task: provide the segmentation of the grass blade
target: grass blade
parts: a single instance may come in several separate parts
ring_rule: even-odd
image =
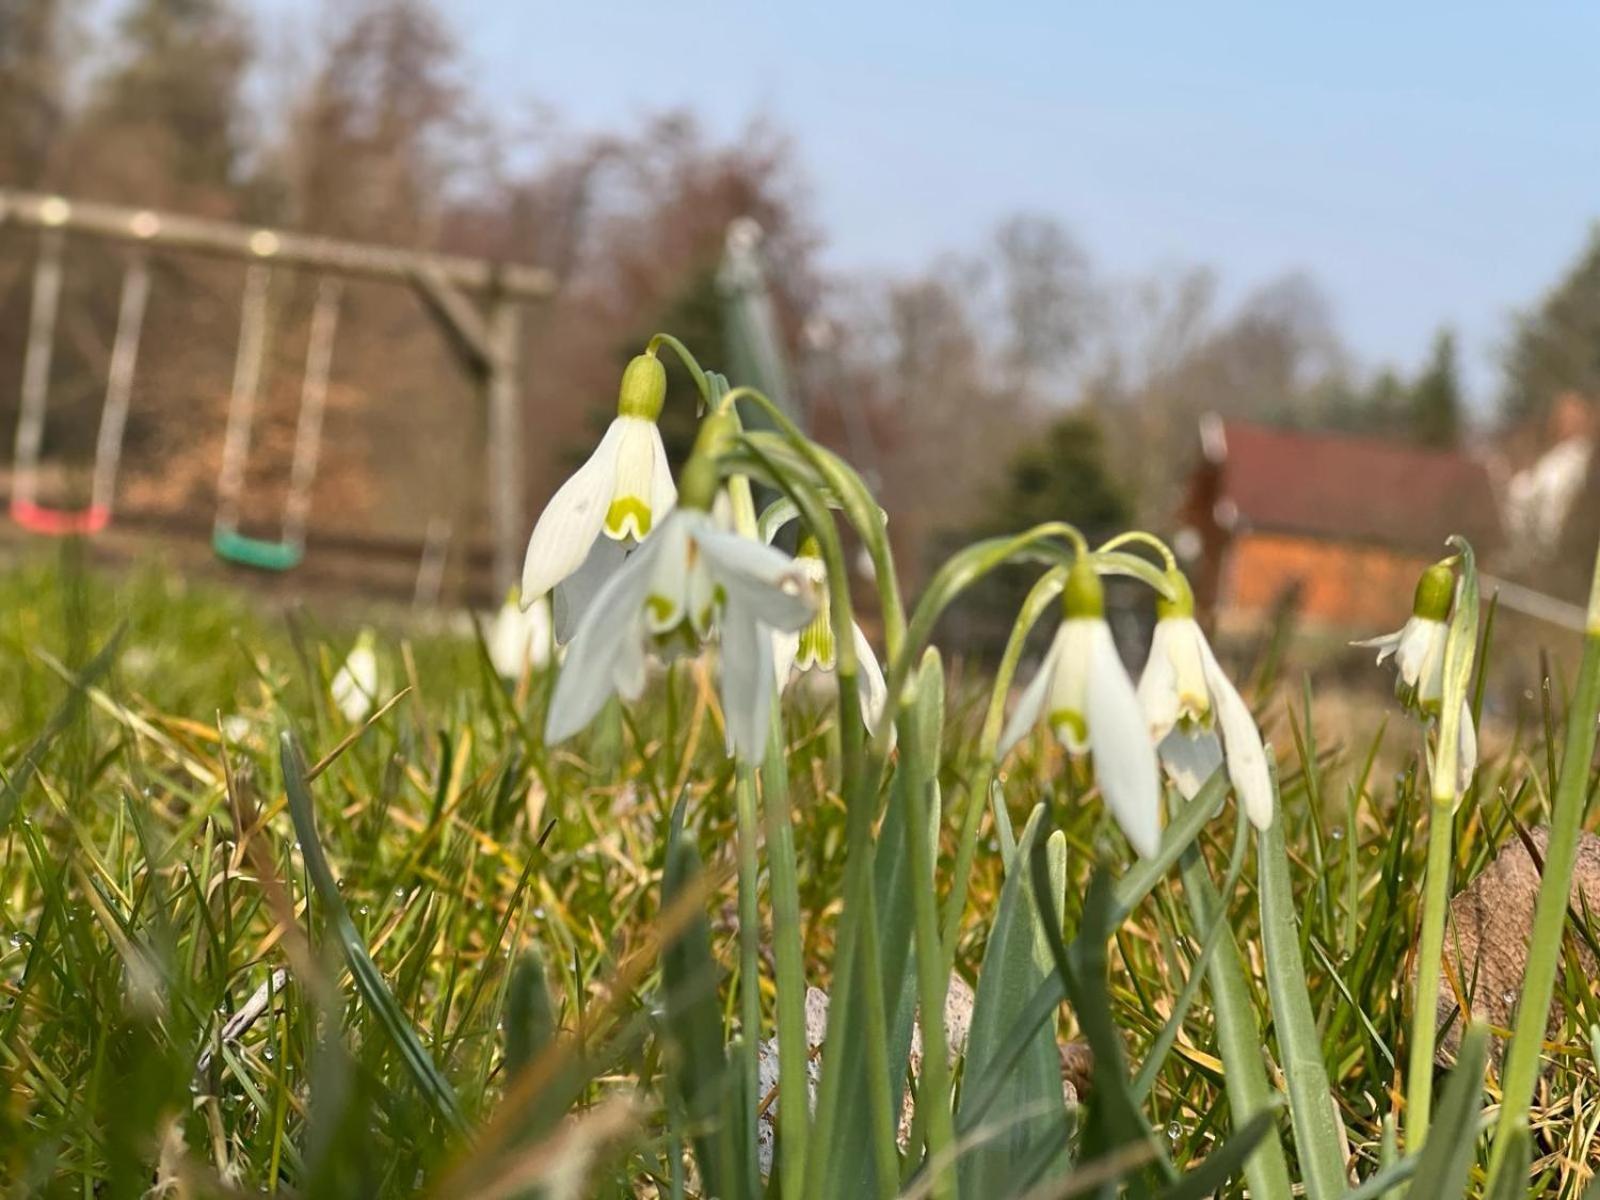
[[[337,940],[360,995],[401,1057],[419,1090],[442,1121],[457,1135],[466,1136],[468,1125],[452,1087],[439,1070],[398,1005],[368,953],[366,945],[349,914],[318,837],[304,759],[292,732],[281,734],[280,756],[291,817],[301,844],[306,871],[317,894],[333,922]]]

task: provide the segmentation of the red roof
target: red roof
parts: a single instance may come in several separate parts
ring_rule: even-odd
[[[1455,532],[1467,536],[1482,553],[1500,540],[1500,518],[1488,474],[1481,462],[1456,452],[1424,449],[1389,440],[1341,434],[1287,430],[1231,420],[1208,418],[1201,433],[1207,458],[1220,473],[1216,518],[1239,527],[1381,544],[1423,552],[1441,551],[1446,538]]]

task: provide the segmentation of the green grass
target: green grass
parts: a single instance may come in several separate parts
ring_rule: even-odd
[[[669,813],[686,796],[686,834],[708,867],[711,949],[722,976],[712,998],[729,1027],[738,1023],[734,769],[725,758],[716,692],[700,667],[680,662],[631,713],[613,710],[574,744],[547,750],[538,735],[550,678],[539,674],[510,689],[493,676],[476,641],[377,619],[387,695],[404,693],[365,729],[344,722],[326,689],[355,633],[348,613],[268,612],[154,569],[113,577],[85,572],[69,549],[0,574],[0,758],[8,777],[0,824],[0,1181],[18,1195],[141,1195],[160,1182],[195,1196],[278,1190],[299,1194],[462,1194],[548,1152],[549,1106],[587,1111],[600,1154],[584,1195],[696,1194],[683,1157],[692,1134],[666,1086],[658,952]],[[1427,795],[1416,768],[1375,778],[1369,745],[1330,745],[1307,726],[1297,691],[1283,688],[1264,725],[1278,748],[1290,870],[1314,1017],[1361,1176],[1379,1167],[1385,1119],[1399,1112],[1410,990],[1403,968],[1415,936]],[[790,704],[786,728],[807,971],[825,987],[842,887],[846,809],[833,789],[839,740],[828,708]],[[1108,972],[1113,1015],[1136,1070],[1185,985],[1201,942],[1174,870],[1113,935]],[[1600,1011],[1580,971],[1559,987],[1567,1010],[1535,1108],[1532,1194],[1577,1197],[1596,1166],[1597,1076],[1586,1032]],[[1546,751],[1563,705],[1558,683],[1548,716],[1488,762],[1457,818],[1455,878],[1468,880],[1520,823],[1542,823],[1558,757]],[[1066,930],[1080,927],[1094,864],[1126,864],[1127,851],[1058,749],[1038,738],[1008,762],[1003,786],[1017,830],[1034,802],[1051,797],[1066,840]],[[1203,988],[1145,1100],[1144,1113],[1181,1169],[1217,1150],[1231,1127]],[[504,1106],[507,1049],[535,1018],[508,983],[526,951],[542,960],[555,1026],[588,1049],[578,1067],[553,1063]],[[938,886],[946,892],[985,689],[979,671],[955,671],[950,689]],[[973,979],[1002,882],[998,840],[985,819],[956,966]],[[331,895],[316,891],[317,855],[297,839],[278,750],[287,731],[322,768],[308,787]],[[1254,871],[1245,868],[1227,906],[1271,1049]],[[219,1042],[221,1028],[280,967],[287,972],[267,1011],[234,1041]],[[1233,841],[1232,808],[1200,841],[1215,880],[1223,879]],[[377,972],[357,983],[345,940],[362,942]],[[1396,717],[1387,743],[1414,758],[1416,729]],[[120,630],[120,640],[83,692],[71,685]],[[608,1131],[621,1093],[637,1101]],[[767,981],[763,1037],[774,1018]]]

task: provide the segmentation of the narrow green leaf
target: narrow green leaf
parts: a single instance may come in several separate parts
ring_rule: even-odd
[[[292,732],[281,734],[280,757],[291,818],[301,845],[306,870],[319,899],[332,920],[338,941],[360,995],[401,1057],[418,1088],[442,1120],[458,1135],[465,1136],[468,1126],[453,1089],[433,1061],[385,983],[347,909],[321,845],[316,829],[314,806],[306,776],[306,764]]]
[[[1462,1200],[1466,1193],[1472,1166],[1476,1159],[1478,1122],[1487,1056],[1488,1026],[1475,1020],[1467,1028],[1463,1036],[1456,1063],[1449,1077],[1434,1118],[1432,1131],[1420,1156],[1416,1176],[1409,1193],[1411,1200]],[[1519,1179],[1525,1183],[1526,1170]]]
[[[1220,940],[1206,970],[1212,1004],[1218,1053],[1225,1067],[1223,1080],[1235,1130],[1240,1130],[1259,1114],[1276,1110],[1279,1096],[1266,1075],[1262,1034],[1238,942],[1226,921],[1227,902],[1220,896],[1200,851],[1191,848],[1183,857],[1184,894],[1196,927],[1205,929],[1222,919]],[[1276,1133],[1263,1139],[1246,1161],[1245,1171],[1251,1195],[1262,1200],[1289,1200],[1292,1189],[1282,1142]],[[1196,807],[1208,789],[1225,779],[1220,769],[1191,804]]]
[[[1342,1148],[1347,1142],[1334,1104],[1307,988],[1283,832],[1284,818],[1280,803],[1272,824],[1259,838],[1259,887],[1264,957],[1276,1038],[1289,1091],[1291,1115],[1307,1196],[1312,1200],[1331,1200],[1345,1191],[1347,1186]]]
[[[1033,847],[1044,835],[1045,806],[1041,803],[1032,812],[1018,842],[1018,852],[1002,888],[977,984],[966,1057],[967,1069],[982,1075],[1004,1043],[1007,1033],[1053,966],[1047,939],[1047,922],[1059,930],[1065,886],[1065,840],[1057,833],[1041,850],[1046,857],[1044,894],[1050,899],[1048,916],[1029,882],[1029,858]],[[1007,1195],[1015,1189],[1014,1173],[1038,1142],[1052,1139],[1066,1122],[1054,1020],[1039,1023],[1023,1052],[987,1104],[986,1122],[1006,1126],[1003,1134],[983,1141],[960,1159],[960,1192],[973,1197]],[[969,1101],[964,1094],[957,1118],[969,1129],[977,1123],[963,1110]],[[1057,1169],[1065,1163],[1063,1154],[1052,1161]]]
[[[662,952],[665,1023],[676,1053],[669,1080],[681,1099],[707,1195],[732,1196],[743,1194],[744,1172],[740,1170],[737,1139],[738,1121],[732,1109],[738,1093],[727,1055],[717,994],[718,972],[712,952],[710,923],[702,912],[689,921]],[[663,908],[670,907],[701,874],[701,861],[691,838],[684,831],[685,799],[680,798],[671,815],[663,873]]]
[[[1161,1193],[1161,1200],[1199,1200],[1219,1193],[1228,1180],[1234,1177],[1260,1141],[1269,1135],[1274,1125],[1274,1115],[1270,1111],[1257,1113],[1219,1148],[1213,1151],[1198,1167],[1184,1175],[1178,1182]]]

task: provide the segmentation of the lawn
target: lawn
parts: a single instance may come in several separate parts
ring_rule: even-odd
[[[473,635],[426,629],[403,613],[376,614],[380,708],[360,723],[344,718],[328,688],[357,631],[349,611],[253,609],[239,594],[152,569],[103,574],[69,545],[0,574],[0,747],[0,1178],[18,1195],[437,1194],[700,1195],[717,1113],[682,1078],[741,1063],[747,965],[759,964],[762,1037],[777,1019],[770,872],[755,895],[761,935],[740,948],[740,777],[726,753],[716,677],[703,660],[683,659],[653,678],[642,703],[609,707],[585,734],[554,748],[541,737],[554,671],[502,682]],[[1350,1176],[1365,1180],[1393,1161],[1405,1093],[1413,952],[1426,859],[1428,791],[1418,730],[1397,711],[1385,736],[1407,752],[1408,769],[1376,778],[1371,744],[1329,744],[1304,722],[1310,692],[1271,680],[1257,695],[1278,761],[1281,818],[1306,996],[1348,1145]],[[1077,1042],[1104,1000],[1122,1050],[1090,1028],[1097,1064],[1060,1155],[1081,1162],[1081,1188],[1109,1161],[1094,1149],[1131,1097],[1138,1121],[1108,1175],[1149,1194],[1226,1151],[1234,1132],[1215,1005],[1203,968],[1233,942],[1273,1090],[1288,1088],[1263,949],[1257,858],[1230,802],[1181,863],[1151,876],[1105,945],[1104,984],[1081,973],[1082,1003],[1054,1007],[1057,1037]],[[1037,802],[1059,830],[1066,936],[1106,919],[1106,891],[1140,875],[1082,765],[1036,734],[1004,764],[982,825],[954,948],[955,972],[976,983],[1003,903],[1004,861]],[[781,720],[805,981],[831,987],[850,839],[837,710],[824,700],[791,696]],[[1557,985],[1567,1014],[1552,1033],[1533,1109],[1529,1194],[1578,1197],[1595,1167],[1597,999],[1580,971]],[[1543,825],[1559,771],[1565,683],[1555,681],[1543,727],[1524,728],[1485,764],[1455,818],[1454,877],[1469,879],[1520,824]],[[942,804],[934,878],[948,898],[973,776],[989,687],[984,670],[948,660],[931,778]],[[683,1008],[662,976],[704,949],[711,974]],[[1268,1118],[1296,1179],[1303,1171],[1288,1107]],[[832,1154],[869,1153],[865,1131],[838,1124]],[[918,1190],[920,1119],[897,1169]],[[1488,1139],[1467,1157],[1473,1189],[1483,1187]],[[897,920],[892,880],[879,894],[887,929]],[[1225,923],[1207,920],[1219,884],[1226,888]],[[1240,1195],[1244,1177],[1230,1168],[1214,1185]],[[1485,1098],[1492,1119],[1499,1076],[1490,1070]]]

